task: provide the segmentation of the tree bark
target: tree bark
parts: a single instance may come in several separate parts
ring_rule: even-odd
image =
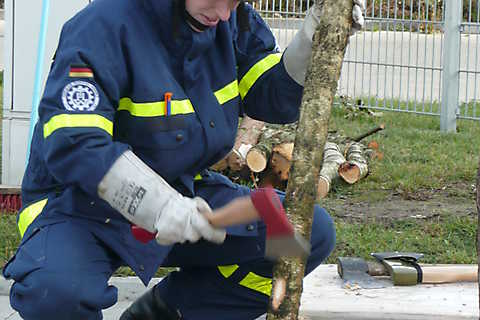
[[[290,219],[297,231],[308,239],[310,235],[319,174],[328,132],[328,125],[333,99],[335,95],[352,22],[351,18],[353,6],[353,0],[317,0],[316,5],[322,5],[322,18],[314,36],[312,57],[306,80],[301,106],[300,117],[296,133],[292,167],[286,191],[285,206]],[[269,310],[267,320],[297,320],[298,316],[306,260],[301,258],[281,259],[275,264],[272,291]]]
[[[476,244],[477,254],[477,263],[479,267],[478,271],[479,279],[478,277],[479,289],[479,308],[480,306],[480,159],[479,161],[479,165],[477,173],[476,190],[476,196],[477,216],[478,220],[477,225],[477,240]]]

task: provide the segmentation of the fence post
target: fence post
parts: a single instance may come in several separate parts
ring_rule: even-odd
[[[460,46],[460,30],[462,19],[463,0],[445,0],[444,5],[445,15],[444,33],[445,42],[443,52],[443,73],[442,90],[441,113],[441,119],[440,123],[441,131],[446,132],[456,132],[456,117],[459,101],[459,68]]]

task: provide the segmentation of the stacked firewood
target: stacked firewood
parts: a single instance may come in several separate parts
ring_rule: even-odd
[[[254,185],[262,186],[268,184],[280,189],[284,188],[288,179],[292,160],[296,128],[296,124],[282,125],[272,125],[246,117],[241,122],[234,147],[230,154],[212,167],[213,170],[224,172],[229,176],[236,175],[245,178],[252,177]],[[361,144],[361,140],[385,128],[381,125],[355,138],[345,138],[334,132],[329,132],[328,139],[324,149],[324,155],[322,169],[320,173],[318,185],[318,197],[322,198],[327,195],[334,181],[341,179],[350,185],[367,176],[369,171],[368,164],[371,159],[382,159],[383,155],[379,150],[378,142],[372,141],[367,145]]]

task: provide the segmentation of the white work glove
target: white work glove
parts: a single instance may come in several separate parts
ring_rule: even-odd
[[[310,60],[312,49],[312,43],[313,37],[322,15],[322,3],[319,5],[313,5],[309,10],[300,29],[297,33],[286,49],[283,58],[284,65],[288,74],[299,84],[303,87],[305,80],[306,72]],[[352,27],[352,33],[354,33],[362,28],[364,24],[363,12],[365,9],[365,0],[353,0],[354,4],[352,14],[352,18],[353,22]]]
[[[213,228],[202,213],[212,211],[204,199],[197,197],[193,199],[184,197],[179,202],[178,199],[170,199],[164,207],[160,216],[155,223],[155,229],[157,230],[156,239],[159,244],[163,245],[167,245],[175,243],[182,243],[186,241],[195,242],[202,238],[215,243],[222,243],[225,238],[225,230]]]
[[[365,23],[363,13],[365,12],[366,8],[365,0],[354,0],[354,5],[352,13],[352,21],[353,19],[352,29],[353,33],[362,29]]]
[[[157,242],[162,245],[170,245],[176,243],[182,243],[186,241],[194,242],[202,238],[215,243],[223,243],[226,233],[224,229],[217,229],[211,226],[201,212],[207,212],[211,211],[207,203],[201,198],[192,199],[185,197],[175,190],[161,177],[136,156],[132,151],[128,150],[118,158],[103,178],[98,187],[98,196],[107,202],[128,220],[134,224],[150,232],[157,233],[156,238]]]

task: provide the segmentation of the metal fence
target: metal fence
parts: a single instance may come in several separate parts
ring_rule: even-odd
[[[480,45],[480,40],[479,36],[480,30],[480,1],[476,0],[464,0],[464,13],[460,31],[461,37],[459,72],[460,83],[459,90],[459,99],[460,105],[459,114],[459,118],[480,119],[480,95],[478,91],[480,88],[480,59],[479,55]]]
[[[347,50],[338,89],[338,95],[346,98],[350,101],[375,109],[398,111],[442,116],[442,129],[450,131],[455,130],[455,119],[460,118],[480,120],[480,79],[479,40],[480,26],[480,0],[367,0],[366,23],[364,30],[351,37]],[[285,48],[298,29],[306,11],[314,1],[276,0],[260,0],[255,5],[274,32],[280,47]]]

